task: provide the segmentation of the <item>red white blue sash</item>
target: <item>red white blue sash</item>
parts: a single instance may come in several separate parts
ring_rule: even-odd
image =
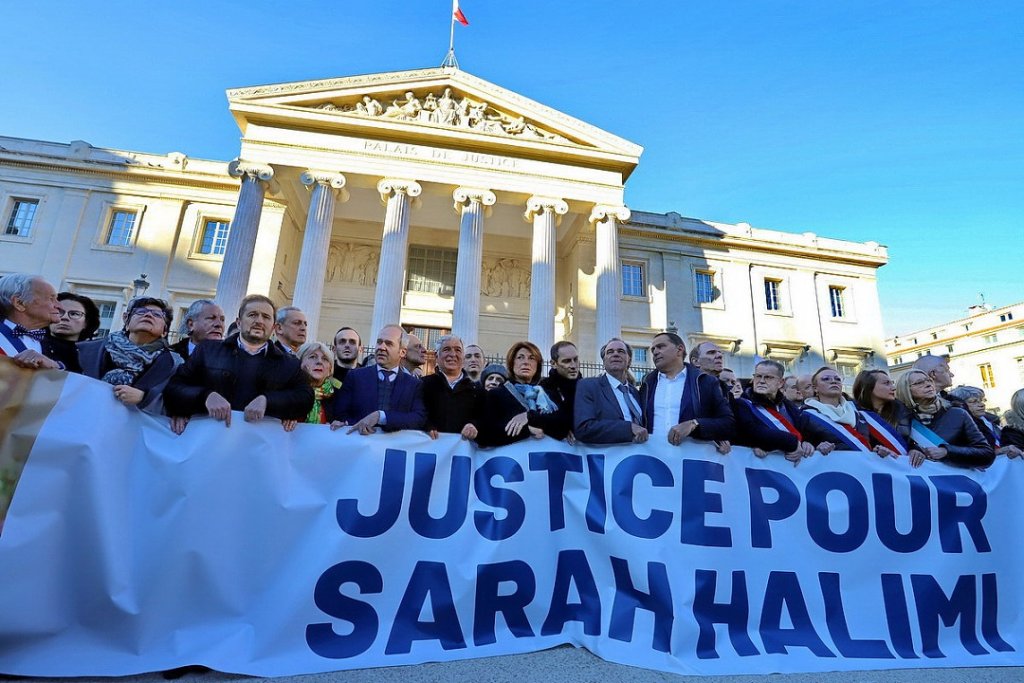
[[[803,437],[790,420],[785,417],[781,411],[758,404],[748,399],[744,398],[742,400],[750,407],[753,413],[762,423],[771,428],[779,431],[791,434],[802,441]]]
[[[879,415],[871,411],[863,410],[860,412],[868,426],[871,437],[882,446],[900,455],[908,455],[908,449],[901,435],[897,432],[896,428]]]
[[[13,357],[28,349],[24,343],[2,319],[0,319],[0,356],[8,356]]]
[[[938,447],[946,445],[946,442],[933,431],[918,420],[913,420],[911,426],[911,437],[916,444],[923,448]]]
[[[992,435],[995,447],[998,448],[1001,446],[999,432],[995,426],[984,416],[981,416],[979,419],[981,420]]]
[[[833,436],[828,440],[844,444],[848,450],[853,450],[863,452],[872,452],[870,446],[859,432],[854,428],[835,422],[816,411],[812,409],[808,409],[803,412],[808,418],[816,421],[829,432]]]

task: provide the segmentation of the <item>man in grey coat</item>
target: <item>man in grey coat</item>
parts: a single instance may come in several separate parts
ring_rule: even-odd
[[[628,344],[619,338],[613,338],[601,348],[600,353],[605,371],[601,376],[579,380],[576,391],[574,418],[574,431],[577,441],[593,444],[628,443],[644,443],[649,434],[643,425],[642,406],[639,394],[630,381],[628,370],[632,359],[632,351]]]

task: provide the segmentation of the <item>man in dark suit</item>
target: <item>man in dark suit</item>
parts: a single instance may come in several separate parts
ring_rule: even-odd
[[[41,277],[27,274],[15,273],[0,278],[0,356],[10,357],[19,366],[32,369],[65,369],[75,372],[81,372],[76,350],[73,344],[65,344],[48,334],[48,326],[61,321],[56,289]]]
[[[303,420],[314,402],[314,394],[297,360],[270,341],[276,312],[273,303],[267,296],[252,294],[243,299],[238,312],[238,333],[223,340],[207,340],[199,344],[192,355],[170,380],[164,392],[165,411],[172,417],[171,425],[176,434],[182,433],[192,415],[206,414],[230,426],[232,409],[242,411],[247,422],[256,422],[268,416],[286,421]]]
[[[642,412],[639,393],[629,382],[628,371],[632,358],[632,350],[628,344],[619,338],[613,338],[599,350],[605,372],[603,376],[581,379],[576,388],[574,418],[574,431],[577,441],[594,444],[617,443],[644,443],[648,437],[647,429],[643,426]]]
[[[422,396],[422,382],[409,373],[402,371],[400,365],[406,354],[408,346],[408,334],[398,325],[386,325],[379,333],[376,342],[375,365],[351,370],[342,386],[326,409],[332,429],[349,426],[347,433],[358,432],[364,435],[372,434],[379,428],[386,432],[407,429],[423,429],[427,416]]]
[[[724,441],[732,438],[735,431],[735,420],[727,399],[722,392],[719,380],[714,376],[702,373],[699,369],[685,362],[686,354],[685,344],[679,335],[673,332],[665,332],[654,336],[651,347],[652,358],[657,371],[650,373],[645,377],[641,391],[646,426],[650,434],[665,435],[671,445],[680,445],[687,438],[715,441]]]
[[[222,308],[211,300],[207,299],[199,299],[192,303],[186,312],[180,328],[182,338],[170,348],[187,361],[199,343],[207,339],[220,340],[224,339],[225,319],[225,314]]]

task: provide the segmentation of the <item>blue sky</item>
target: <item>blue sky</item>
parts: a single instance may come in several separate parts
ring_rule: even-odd
[[[687,216],[860,241],[875,240],[890,247],[890,263],[878,275],[887,335],[959,318],[982,292],[989,304],[1003,305],[1023,300],[1021,257],[1024,230],[1024,3],[735,0],[726,2],[588,0],[572,2],[460,0],[471,26],[456,26],[456,52],[463,69],[645,146],[640,166],[627,185],[627,203],[634,209],[678,212]],[[82,138],[93,145],[227,160],[237,155],[239,133],[226,108],[225,89],[248,85],[437,66],[447,51],[449,0],[389,0],[288,3],[265,0],[52,2],[24,3],[0,0],[5,35],[0,44],[0,134],[65,142]]]

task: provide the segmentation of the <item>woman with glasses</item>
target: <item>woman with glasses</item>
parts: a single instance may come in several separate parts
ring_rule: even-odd
[[[932,379],[922,370],[913,369],[898,377],[896,389],[897,398],[911,411],[911,433],[914,444],[924,453],[926,458],[961,467],[985,467],[993,462],[995,454],[967,411],[952,405],[939,395]]]
[[[96,304],[88,297],[69,292],[61,292],[57,296],[60,318],[59,322],[51,324],[49,328],[50,334],[55,338],[74,343],[91,340],[101,325],[99,310]]]
[[[477,440],[478,444],[485,447],[509,444],[531,437],[540,438],[546,435],[558,439],[564,439],[568,434],[564,422],[559,419],[558,408],[539,385],[542,374],[543,358],[539,349],[529,341],[519,341],[511,347],[506,356],[506,364],[510,377],[509,381],[487,393]]]
[[[986,413],[986,399],[984,391],[975,387],[962,385],[949,391],[950,398],[963,404],[974,420],[975,424],[986,439],[997,455],[1005,455],[1012,458],[1021,457],[1022,452],[1019,447],[1011,443],[1004,443],[998,418]]]
[[[836,370],[825,365],[811,376],[811,386],[815,396],[805,399],[803,406],[804,426],[802,432],[806,440],[816,445],[818,451],[824,455],[834,451],[857,451],[865,453],[874,453],[881,457],[896,457],[899,453],[873,437],[869,425],[853,401],[848,399],[843,392],[842,378]]]
[[[166,339],[173,315],[169,306],[161,299],[142,297],[130,302],[125,317],[124,330],[114,332],[103,339],[78,343],[79,357],[84,374],[111,384],[115,398],[126,406],[133,406],[153,414],[160,414],[162,410],[161,393],[178,366],[184,361],[169,349]]]
[[[895,383],[884,369],[862,370],[854,380],[853,393],[855,402],[868,424],[869,432],[876,441],[881,441],[889,448],[900,455],[907,454],[912,466],[919,467],[926,458],[923,452],[910,446],[911,440],[910,428],[911,422],[911,412],[896,399]]]

